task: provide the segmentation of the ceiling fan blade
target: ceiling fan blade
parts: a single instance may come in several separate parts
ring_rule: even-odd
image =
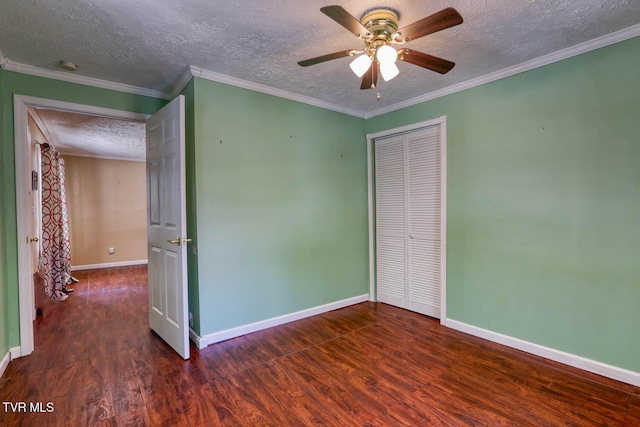
[[[338,59],[344,57],[351,56],[351,50],[345,50],[347,51],[342,51],[328,54],[317,57],[312,58],[298,62],[299,66],[306,67],[331,60]]]
[[[442,74],[445,74],[451,70],[455,65],[455,63],[441,58],[430,55],[411,49],[404,48],[398,51],[398,59],[417,65]]]
[[[373,69],[373,83],[371,87],[371,89],[374,89],[377,85],[378,79],[380,72],[380,65],[376,60],[371,68]]]
[[[359,38],[365,38],[369,32],[359,21],[340,6],[336,5],[328,6],[320,8],[322,13],[323,13],[351,32]]]
[[[413,40],[435,32],[461,24],[463,20],[462,16],[453,8],[449,7],[429,16],[424,18],[398,30],[400,36],[399,38],[405,41]]]
[[[376,87],[378,79],[379,71],[379,64],[376,60],[374,62],[364,75],[362,81],[360,89],[364,90],[368,89],[372,89]]]
[[[373,67],[374,69],[373,63],[372,65],[365,73],[362,78],[361,87],[359,88],[363,90],[370,89],[373,81]]]

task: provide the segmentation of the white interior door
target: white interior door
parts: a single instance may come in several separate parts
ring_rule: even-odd
[[[443,298],[445,261],[443,249],[445,228],[443,224],[443,165],[441,124],[375,139],[376,226],[376,272],[377,300],[437,318],[441,318],[441,307]]]
[[[147,165],[148,245],[149,291],[149,326],[178,353],[185,359],[189,358],[187,279],[187,258],[185,168],[184,152],[185,146],[185,117],[184,97],[180,95],[147,120],[146,128],[147,149],[146,158]]]
[[[36,319],[37,307],[36,297],[38,290],[36,287],[33,274],[39,271],[39,256],[41,251],[42,239],[41,213],[42,209],[41,202],[41,184],[40,179],[41,175],[41,162],[40,149],[35,138],[27,129],[27,147],[28,156],[31,162],[29,192],[30,210],[29,233],[28,238],[30,246],[30,264],[31,268],[30,275],[32,281],[31,290],[32,312],[32,321]]]
[[[28,155],[31,161],[30,206],[29,241],[31,244],[30,252],[31,258],[32,273],[38,272],[38,266],[40,249],[41,221],[41,211],[40,188],[39,176],[40,172],[40,149],[35,138],[29,131],[27,133],[29,142],[27,145]]]

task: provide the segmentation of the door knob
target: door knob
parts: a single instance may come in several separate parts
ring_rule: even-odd
[[[179,238],[171,240],[167,240],[167,243],[173,244],[179,246],[181,245],[181,239]]]
[[[29,242],[34,243],[39,241],[38,237],[31,237],[30,239],[29,237]]]
[[[182,238],[178,237],[178,238],[171,240],[167,240],[167,243],[173,244],[179,246],[180,246],[183,244],[187,245],[186,244],[192,241],[192,239],[188,238]]]

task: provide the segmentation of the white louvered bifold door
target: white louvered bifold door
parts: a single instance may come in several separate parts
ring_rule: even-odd
[[[440,126],[434,126],[406,135],[406,142],[408,190],[407,204],[408,220],[407,229],[408,235],[407,291],[408,309],[438,318],[440,317],[441,283],[441,169]]]
[[[375,157],[376,183],[376,236],[377,258],[377,273],[376,277],[378,301],[402,307],[406,305],[406,251],[405,166],[404,137],[400,136],[376,141]]]
[[[442,255],[441,244],[442,222],[442,179],[441,126],[437,125],[400,135],[375,140],[376,214],[376,270],[377,300],[434,317],[440,318]]]

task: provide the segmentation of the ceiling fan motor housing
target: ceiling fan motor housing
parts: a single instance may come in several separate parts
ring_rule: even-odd
[[[390,40],[392,35],[398,30],[398,17],[397,13],[389,9],[376,9],[365,14],[361,19],[361,23],[373,34],[375,38],[381,37]]]
[[[371,34],[365,39],[367,55],[375,58],[375,51],[382,46],[391,44],[394,35],[398,29],[398,17],[397,13],[389,9],[375,9],[364,14],[360,21],[363,25]]]

